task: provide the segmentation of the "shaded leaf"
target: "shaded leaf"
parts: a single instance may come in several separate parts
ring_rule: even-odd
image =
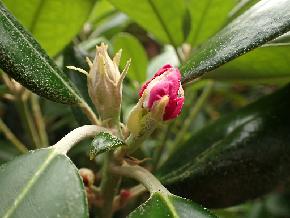
[[[0,1],[0,39],[1,37],[0,46],[0,67],[10,76],[30,90],[53,101],[69,104],[75,104],[81,101],[80,97],[70,84],[67,77],[61,72],[55,64],[46,54],[36,41],[32,37],[16,20],[4,7]]]
[[[286,182],[290,169],[290,137],[289,133],[290,125],[290,116],[289,111],[290,103],[289,99],[290,93],[290,84],[284,88],[262,99],[216,121],[202,129],[192,136],[166,161],[157,174],[163,183],[168,185],[169,190],[174,193],[201,203],[209,207],[225,207],[237,204],[247,200],[255,198],[271,191],[280,184]]]
[[[189,9],[191,18],[191,30],[187,40],[190,44],[195,45],[199,44],[217,32],[226,22],[228,18],[228,14],[235,4],[237,2],[234,0],[202,0],[204,1],[196,0],[188,0],[187,5]]]
[[[290,0],[262,0],[248,10],[242,15],[235,19],[222,30],[209,40],[197,51],[193,55],[189,61],[183,66],[181,70],[183,74],[183,84],[199,77],[205,73],[212,70],[249,51],[265,43],[274,39],[290,30]]]
[[[182,31],[184,12],[185,14],[185,5],[183,0],[171,0],[170,5],[175,7],[168,7],[168,0],[160,0],[156,1],[152,0],[139,0],[137,5],[135,1],[127,0],[121,0],[123,1],[115,0],[109,0],[116,8],[125,13],[133,20],[136,22],[150,33],[154,35],[157,39],[164,43],[168,43],[172,44],[176,46],[181,44],[184,40],[183,31]]]
[[[114,136],[109,133],[103,132],[101,132],[97,134],[91,144],[90,149],[90,159],[94,159],[97,155],[105,152],[113,150],[125,144],[123,141],[118,138]]]
[[[166,195],[162,193],[156,192],[150,196],[150,197],[145,203],[141,205],[131,213],[130,212],[129,218],[150,218],[154,217],[183,218],[187,218],[189,217],[194,218],[213,217],[211,218],[217,217],[212,214],[206,209],[186,199],[184,199],[174,195]]]
[[[122,55],[120,65],[123,70],[127,62],[127,60],[131,59],[131,62],[129,70],[127,75],[130,79],[134,81],[135,80],[141,83],[145,81],[146,79],[146,71],[148,60],[146,53],[143,47],[138,40],[138,39],[131,35],[126,33],[120,33],[113,38],[113,45],[115,52],[120,51],[118,50],[122,49]]]
[[[0,212],[0,217],[13,217],[17,218],[30,217],[38,217],[42,216],[49,217],[71,217],[73,218],[88,217],[87,202],[82,181],[78,173],[77,169],[69,159],[64,155],[59,154],[50,148],[33,151],[28,154],[20,156],[14,160],[0,167],[0,199],[1,203]]]
[[[290,45],[284,46],[267,46],[259,48],[233,60],[233,61],[227,63],[216,70],[206,74],[205,78],[212,78],[217,80],[230,81],[260,82],[284,82],[290,81]]]
[[[87,19],[94,5],[95,0],[24,0],[26,1],[18,0],[3,0],[3,1],[7,7],[13,14],[34,36],[41,45],[47,52],[49,55],[54,56],[67,45],[80,30],[84,23]]]

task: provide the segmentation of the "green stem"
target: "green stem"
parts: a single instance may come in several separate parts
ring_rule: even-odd
[[[184,122],[181,129],[178,133],[175,140],[172,145],[171,148],[171,154],[177,148],[179,144],[183,142],[184,137],[190,126],[190,125],[197,115],[202,108],[210,94],[212,90],[213,84],[213,82],[209,80],[203,91],[201,95],[198,99],[194,107],[190,110],[189,115]]]
[[[28,106],[27,101],[20,98],[19,97],[19,101],[17,103],[20,117],[24,126],[25,130],[26,130],[31,142],[35,148],[40,148],[39,136],[38,136],[35,125],[34,125],[32,116]]]
[[[28,150],[24,144],[18,139],[6,125],[0,117],[0,131],[2,131],[5,136],[21,153],[25,153],[29,151]]]
[[[178,47],[173,38],[171,34],[170,33],[169,29],[168,29],[166,24],[159,12],[153,0],[148,0],[149,3],[152,9],[156,15],[159,20],[160,23],[170,42],[170,44],[172,44],[175,50],[175,51],[180,63],[182,63],[182,59],[183,60],[178,51],[177,48]]]
[[[36,126],[38,131],[40,142],[41,146],[43,147],[47,147],[49,144],[48,138],[46,130],[45,123],[40,106],[39,102],[39,98],[38,96],[33,94],[31,97],[31,101],[32,109]]]
[[[103,205],[101,212],[101,217],[104,218],[111,218],[113,214],[113,206],[114,198],[117,192],[121,180],[120,176],[111,173],[110,169],[112,164],[114,164],[114,159],[113,161],[114,156],[113,152],[107,152],[105,157],[102,172],[101,192],[103,199],[104,204]]]

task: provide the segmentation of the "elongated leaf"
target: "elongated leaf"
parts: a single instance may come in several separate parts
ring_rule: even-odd
[[[211,213],[206,209],[186,199],[184,199],[174,195],[165,195],[161,193],[156,192],[143,204],[130,214],[128,218],[150,218],[154,217],[183,218],[212,218],[217,217]]]
[[[21,156],[10,162],[0,167],[0,199],[1,203],[0,210],[0,216],[7,218],[11,217],[18,218],[45,217],[69,217],[73,218],[88,217],[87,202],[82,181],[78,173],[77,169],[69,159],[65,156],[57,153],[52,148],[34,151],[26,155]]]
[[[290,29],[290,0],[262,0],[255,5],[239,17],[234,20],[212,38],[204,44],[200,50],[193,54],[190,60],[183,66],[181,70],[184,76],[183,79],[183,84],[199,77],[205,73],[212,70],[249,51],[289,31]]]
[[[90,147],[90,159],[94,159],[96,156],[96,155],[109,151],[113,150],[125,144],[123,141],[118,138],[114,136],[109,133],[103,132],[99,132],[101,133],[97,134],[93,141]]]
[[[75,104],[79,102],[80,98],[76,91],[71,86],[67,78],[57,67],[53,62],[45,53],[38,44],[32,37],[15,19],[4,7],[0,1],[0,39],[1,37],[0,46],[0,67],[13,78],[27,88],[36,93],[53,101],[69,104]]]
[[[262,195],[272,190],[281,183],[286,182],[290,169],[290,116],[289,111],[290,103],[289,99],[290,93],[290,84],[285,88],[219,120],[204,128],[195,134],[175,152],[161,168],[158,175],[163,183],[167,183],[170,190],[174,193],[196,201],[210,207],[224,207],[236,204]]]
[[[125,13],[150,33],[151,33],[159,40],[164,43],[169,43],[175,45],[179,45],[183,42],[184,38],[182,28],[183,24],[183,20],[185,12],[185,5],[183,0],[171,0],[169,6],[167,0],[160,0],[156,1],[152,0],[139,0],[137,4],[135,1],[129,0],[121,0],[123,1],[115,0],[109,0],[116,8]]]
[[[56,55],[59,51],[65,47],[80,30],[90,13],[96,0],[24,0],[26,1],[18,0],[3,0],[4,3],[17,19],[30,31],[45,50],[52,56]]]
[[[129,34],[125,33],[120,33],[113,38],[113,46],[116,53],[119,49],[122,49],[121,67],[124,68],[128,59],[132,59],[128,73],[128,77],[134,81],[135,80],[141,83],[145,81],[146,79],[146,71],[148,60],[146,53],[143,47],[137,39],[133,36]]]
[[[208,73],[205,77],[208,78],[212,78],[218,80],[234,81],[257,82],[284,82],[290,81],[290,48],[289,44],[284,46],[268,46],[259,48],[233,60],[233,61],[227,63],[216,70]]]
[[[87,83],[87,79],[85,75],[74,70],[68,69],[67,66],[75,66],[82,69],[86,70],[88,73],[89,69],[87,62],[86,64],[85,58],[90,55],[84,53],[82,50],[72,44],[68,46],[67,47],[63,53],[63,70],[68,76],[72,82],[78,89],[81,94],[81,95],[90,106],[92,108],[94,108],[88,93]],[[89,121],[82,110],[78,107],[72,106],[71,108],[75,118],[81,126],[89,123]]]
[[[235,4],[237,2],[234,0],[202,0],[204,1],[196,0],[188,0],[187,3],[190,12],[191,18],[191,31],[188,37],[187,41],[193,45],[200,44],[200,43],[214,34],[225,24],[228,18],[228,14]]]

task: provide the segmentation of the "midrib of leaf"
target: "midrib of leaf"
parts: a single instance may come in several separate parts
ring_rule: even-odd
[[[2,15],[6,18],[6,19],[14,28],[22,37],[28,44],[36,53],[41,59],[42,61],[43,59],[44,64],[48,66],[48,68],[52,70],[53,74],[56,75],[56,76],[63,84],[79,101],[80,102],[82,102],[82,100],[78,94],[68,85],[67,84],[64,80],[59,74],[55,72],[55,69],[54,69],[48,64],[46,59],[40,54],[38,50],[35,49],[22,33],[23,32],[19,31],[17,27],[15,27],[14,23],[10,20],[2,10],[0,10]]]
[[[40,0],[40,1],[37,7],[36,11],[33,16],[32,22],[29,28],[29,30],[32,32],[30,33],[34,33],[35,27],[37,23],[38,19],[40,15],[40,13],[43,7],[45,0]]]
[[[24,186],[12,205],[7,211],[4,215],[3,218],[8,218],[12,215],[19,205],[23,200],[27,194],[33,186],[38,180],[42,174],[43,172],[49,165],[53,159],[53,158],[57,156],[58,153],[53,150],[51,150],[51,151],[44,162],[42,164],[34,174],[34,176],[27,182],[25,186]]]
[[[177,45],[174,41],[172,36],[171,35],[171,34],[168,29],[161,15],[155,5],[153,1],[152,0],[148,0],[148,2],[152,9],[159,21],[161,25],[169,40],[172,45],[173,45],[176,49]]]
[[[175,209],[170,200],[169,200],[167,195],[160,194],[161,198],[165,203],[168,207],[170,211],[172,214],[173,218],[179,218],[179,217]]]
[[[197,27],[191,42],[192,45],[194,45],[197,40],[201,29],[203,25],[204,18],[205,18],[208,12],[210,6],[212,2],[212,0],[207,0],[207,1],[204,8],[202,12],[202,14],[197,25]]]

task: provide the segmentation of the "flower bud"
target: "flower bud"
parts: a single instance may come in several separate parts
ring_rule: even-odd
[[[131,134],[127,140],[129,145],[128,149],[131,153],[135,149],[136,149],[135,145],[141,144],[143,140],[151,134],[154,130],[160,121],[164,121],[176,118],[180,114],[184,101],[184,93],[183,89],[181,85],[181,75],[178,69],[174,68],[170,65],[165,65],[155,74],[153,78],[145,83],[142,87],[139,93],[140,98],[138,102],[131,111],[127,122],[127,126]]]
[[[142,87],[138,95],[143,98],[143,108],[147,108],[150,112],[154,109],[154,105],[158,103],[164,96],[168,96],[168,102],[167,102],[163,116],[163,120],[168,120],[176,118],[180,113],[184,103],[184,93],[183,89],[181,85],[181,75],[178,69],[171,66],[171,65],[167,64],[162,67],[154,76],[151,80],[147,81]]]
[[[129,67],[130,61],[128,61],[126,66],[124,70],[121,74],[118,68],[121,56],[121,49],[112,60],[109,56],[107,52],[108,46],[102,43],[101,45],[96,47],[96,56],[92,64],[89,61],[90,69],[87,80],[89,94],[102,120],[110,123],[115,121],[119,116],[122,98],[122,82],[126,74]]]

